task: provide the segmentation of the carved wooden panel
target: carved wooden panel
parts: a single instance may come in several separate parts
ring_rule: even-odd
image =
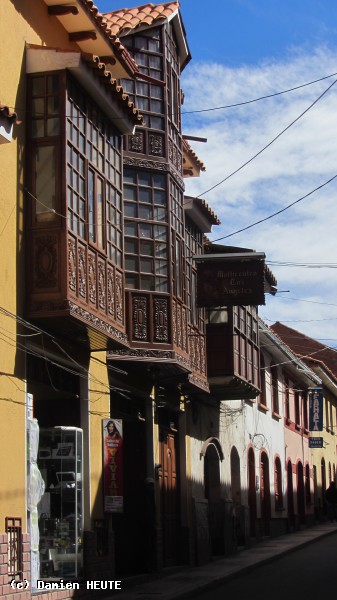
[[[46,235],[36,236],[34,240],[34,288],[43,289],[57,289],[58,285],[58,240],[57,235],[45,234]]]
[[[176,344],[177,344],[177,305],[175,301],[173,301],[172,308],[172,325],[173,343]]]
[[[154,342],[169,342],[168,317],[168,300],[160,298],[154,298],[153,304],[154,314]]]
[[[178,303],[177,306],[177,346],[181,348],[182,348],[182,314],[181,307]]]
[[[89,303],[90,303],[96,306],[97,300],[97,283],[96,260],[96,255],[90,251],[88,253],[88,289]]]
[[[108,316],[115,318],[115,271],[112,266],[108,265],[107,272],[107,308]]]
[[[137,296],[132,298],[132,308],[133,330],[133,339],[141,341],[148,341],[148,324],[147,305],[147,301],[146,297]]]
[[[106,312],[106,306],[107,302],[106,293],[106,263],[99,259],[98,262],[98,306],[102,311]]]
[[[144,132],[140,131],[137,131],[134,135],[130,135],[129,138],[129,142],[128,147],[129,151],[141,153],[145,153]]]
[[[124,321],[124,302],[123,285],[123,281],[122,274],[118,272],[116,272],[115,285],[116,293],[115,297],[116,307],[116,320],[120,321],[122,324]]]
[[[149,155],[160,156],[160,157],[164,156],[164,148],[165,150],[164,137],[160,134],[156,134],[150,133],[149,136]]]
[[[77,279],[76,256],[76,243],[73,238],[69,238],[68,243],[68,273],[69,283],[68,283],[70,290],[76,293],[77,289]]]
[[[182,308],[182,348],[186,353],[187,351],[188,346],[187,343],[187,315],[186,308]]]
[[[78,244],[77,256],[78,262],[78,295],[86,301],[87,299],[87,265],[86,252],[86,248],[83,244]]]

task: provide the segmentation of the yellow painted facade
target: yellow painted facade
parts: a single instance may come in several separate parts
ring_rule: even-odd
[[[69,42],[69,35],[57,20],[49,18],[46,4],[41,0],[34,1],[34,7],[26,0],[3,0],[0,4],[0,105],[5,106],[17,113],[17,121],[13,126],[13,141],[0,144],[0,245],[1,267],[0,304],[0,353],[1,357],[0,380],[0,452],[1,458],[0,519],[0,533],[5,531],[5,516],[13,516],[22,518],[23,530],[27,530],[26,517],[26,407],[25,341],[34,338],[34,331],[18,322],[24,315],[25,288],[24,251],[24,202],[29,202],[29,196],[24,196],[25,142],[26,127],[29,122],[29,115],[26,111],[25,58],[26,44],[46,45],[51,47],[79,49]],[[92,481],[91,506],[96,516],[101,516],[102,502],[98,492],[102,470],[101,419],[109,415],[109,391],[106,366],[92,360],[90,367],[90,379],[94,384],[90,396],[90,406],[94,406],[94,411],[89,413],[91,476]],[[100,359],[104,362],[106,356],[102,354]]]

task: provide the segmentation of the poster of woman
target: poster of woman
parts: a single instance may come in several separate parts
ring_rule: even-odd
[[[102,419],[102,426],[103,452],[103,471],[104,493],[104,508],[105,512],[123,512],[123,425],[122,420],[114,419]]]

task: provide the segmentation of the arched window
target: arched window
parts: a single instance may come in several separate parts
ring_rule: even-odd
[[[310,480],[310,468],[308,464],[307,464],[305,468],[305,493],[306,503],[307,505],[311,504],[311,499]]]
[[[230,461],[231,463],[231,483],[232,501],[237,504],[241,504],[241,489],[240,466],[240,460],[238,452],[236,448],[237,447],[233,447],[231,451]]]
[[[273,413],[279,414],[279,407],[278,386],[278,371],[277,366],[273,363],[272,363],[270,368],[271,376],[271,389],[272,409]]]
[[[259,404],[263,406],[267,406],[266,391],[266,381],[265,362],[264,357],[262,353],[260,353],[260,382],[261,392],[259,396]]]
[[[282,480],[282,476],[281,463],[280,459],[278,457],[275,459],[274,470],[274,480],[275,502],[275,509],[278,510],[282,510],[283,506]]]

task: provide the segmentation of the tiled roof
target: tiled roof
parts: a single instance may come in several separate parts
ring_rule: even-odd
[[[320,365],[332,374],[335,379],[337,378],[337,353],[332,349],[328,348],[316,340],[307,336],[304,334],[279,322],[277,322],[271,326],[271,330],[277,334],[292,350],[297,355],[306,363],[316,363]]]
[[[12,123],[17,122],[17,114],[14,110],[9,107],[4,105],[0,102],[0,116],[7,119],[8,121]]]
[[[132,30],[141,25],[150,26],[157,21],[164,20],[172,16],[179,8],[179,2],[166,2],[168,3],[158,4],[149,3],[133,8],[126,8],[103,14],[113,35],[119,36]]]
[[[138,125],[143,125],[143,118],[139,110],[135,107],[134,103],[129,100],[129,96],[124,91],[122,86],[118,84],[117,80],[113,76],[111,72],[103,62],[100,62],[100,57],[82,53],[82,57],[84,61],[95,73],[100,78],[107,90],[113,93],[121,106],[131,114],[133,122]]]
[[[194,151],[189,144],[186,139],[183,138],[183,147],[184,155],[189,159],[191,163],[195,165],[199,171],[204,171],[206,170],[205,166]]]
[[[77,0],[83,8],[102,32],[108,39],[111,44],[116,55],[127,70],[132,76],[138,69],[134,60],[118,38],[111,30],[103,13],[100,13],[98,8],[92,0]]]

